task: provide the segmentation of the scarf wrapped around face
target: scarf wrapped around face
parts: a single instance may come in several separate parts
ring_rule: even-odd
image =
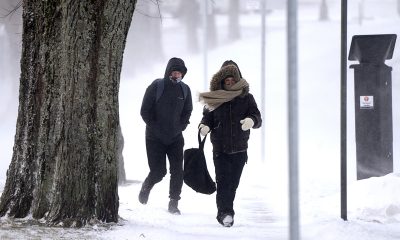
[[[228,102],[242,94],[244,89],[248,87],[249,85],[245,79],[240,79],[238,82],[233,85],[228,89],[225,90],[221,89],[213,91],[207,92],[199,93],[199,101],[204,104],[206,108],[210,111],[212,111],[216,109],[221,105],[226,102]]]

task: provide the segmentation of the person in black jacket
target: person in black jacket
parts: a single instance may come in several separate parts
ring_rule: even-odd
[[[203,117],[199,125],[200,133],[204,136],[211,131],[211,141],[213,148],[213,157],[216,175],[217,188],[216,201],[218,211],[217,215],[217,219],[219,223],[226,227],[231,227],[234,222],[234,213],[233,204],[243,169],[248,157],[247,154],[248,142],[251,128],[260,128],[262,123],[261,115],[254,98],[249,92],[249,85],[245,79],[243,79],[239,69],[235,62],[229,60],[224,62],[221,68],[212,78],[210,84],[210,92],[200,93],[199,96],[200,101],[206,105],[203,111]]]
[[[143,204],[147,204],[150,192],[153,186],[162,180],[167,171],[166,166],[166,156],[168,157],[170,168],[170,182],[168,211],[173,214],[180,214],[178,207],[183,181],[183,155],[184,139],[182,133],[188,125],[193,107],[191,93],[189,86],[182,82],[187,70],[183,60],[179,58],[171,58],[166,67],[164,78],[154,80],[146,90],[143,99],[141,109],[141,115],[146,125],[146,149],[150,171],[142,185],[139,195],[139,201]]]

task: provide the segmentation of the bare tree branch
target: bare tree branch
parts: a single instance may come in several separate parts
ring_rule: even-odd
[[[21,8],[23,3],[22,4],[22,0],[20,0],[11,10],[7,9],[2,9],[5,10],[6,10],[7,14],[0,16],[0,18],[12,17],[13,14],[16,13],[17,10]]]

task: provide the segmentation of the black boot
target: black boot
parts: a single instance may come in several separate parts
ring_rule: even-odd
[[[181,214],[179,209],[178,208],[178,200],[172,199],[169,202],[168,211],[172,214],[179,215]]]
[[[145,181],[142,185],[142,187],[139,194],[139,202],[143,204],[147,204],[150,192],[152,187],[150,186],[146,180]]]

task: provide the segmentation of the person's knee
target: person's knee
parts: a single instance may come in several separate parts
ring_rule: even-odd
[[[161,181],[166,174],[166,170],[158,170],[160,171],[155,171],[151,172],[151,174],[153,181],[157,183]]]
[[[164,178],[167,173],[167,171],[165,170],[161,171],[160,171],[154,174],[154,179],[158,180],[156,181],[159,182]]]
[[[183,177],[183,168],[181,167],[176,167],[174,168],[170,168],[170,174],[178,177]]]

